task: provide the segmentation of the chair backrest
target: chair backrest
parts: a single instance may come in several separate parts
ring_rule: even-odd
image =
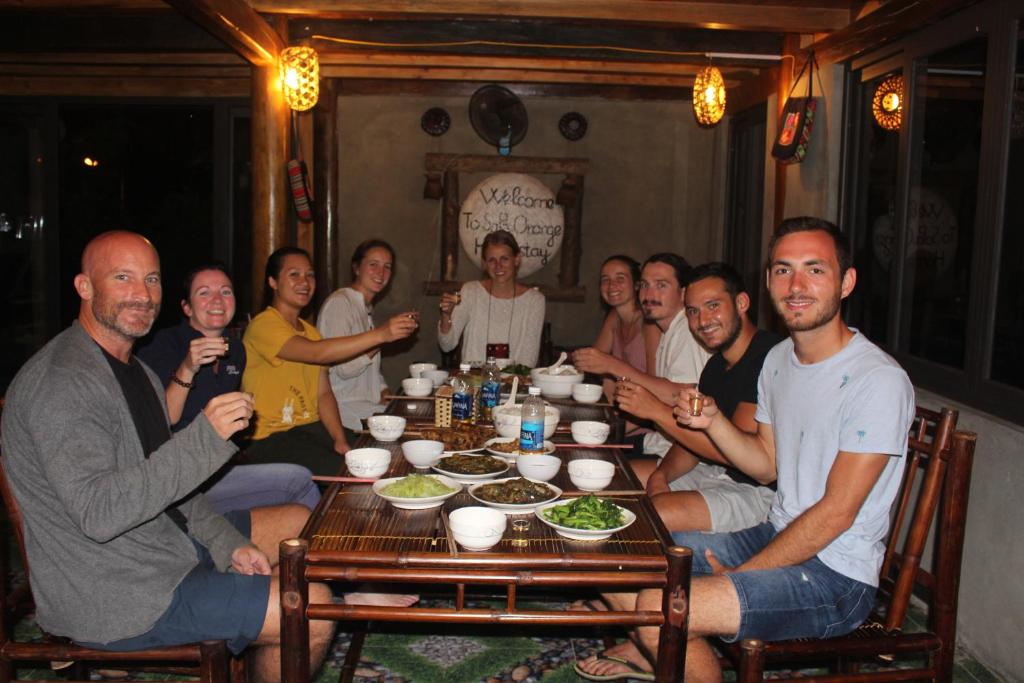
[[[935,583],[935,575],[921,568],[921,560],[933,521],[941,505],[954,494],[960,483],[950,476],[957,411],[943,408],[940,413],[918,407],[908,440],[907,462],[902,486],[896,501],[892,525],[880,574],[880,593],[890,599],[885,612],[884,627],[890,631],[899,630],[903,624],[911,596],[918,585],[931,591]],[[945,520],[940,516],[938,534],[944,533],[943,523],[963,524],[965,520]],[[966,491],[962,496],[966,503]]]
[[[29,566],[25,549],[24,535],[21,511],[10,487],[5,468],[5,459],[0,455],[0,489],[11,527],[14,532],[25,575],[29,576]]]

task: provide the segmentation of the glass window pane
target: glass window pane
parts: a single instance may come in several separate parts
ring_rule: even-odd
[[[850,304],[853,318],[861,331],[878,343],[885,343],[888,326],[896,237],[894,214],[899,142],[899,128],[883,127],[872,113],[872,103],[879,88],[893,78],[898,78],[898,74],[887,75],[862,85],[863,116],[859,124],[861,145],[858,171],[861,175],[857,205],[858,224],[854,231],[854,261],[858,274],[858,286],[854,291]]]
[[[904,271],[905,305],[900,348],[914,355],[956,368],[964,367],[972,247],[976,203],[987,40],[979,38],[922,59],[915,64],[917,78],[913,108],[914,137],[911,142],[911,181],[908,202],[906,240],[907,254]]]
[[[1010,143],[1006,182],[1006,200],[1001,242],[1001,251],[991,373],[991,378],[1024,389],[1024,283],[1024,200],[1024,161],[1024,40],[1019,40],[1017,47]]]

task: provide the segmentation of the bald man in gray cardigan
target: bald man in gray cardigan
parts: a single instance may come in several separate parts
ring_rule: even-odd
[[[252,413],[252,397],[238,392],[215,397],[187,429],[170,436],[163,392],[156,375],[132,356],[133,342],[147,333],[159,309],[161,290],[158,256],[149,241],[131,232],[102,234],[87,245],[75,286],[82,300],[78,321],[52,340],[23,367],[8,390],[2,428],[4,461],[12,489],[21,507],[38,622],[47,631],[93,646],[127,650],[213,638],[225,640],[236,653],[251,643],[256,647],[253,672],[260,681],[280,678],[278,584],[273,572],[279,540],[296,534],[308,512],[303,506],[259,507],[230,520],[214,512],[201,494],[189,495],[237,451],[229,437],[247,426]],[[314,622],[310,648],[314,667],[321,661],[333,629],[327,622]],[[330,601],[328,588],[318,584],[319,601]]]

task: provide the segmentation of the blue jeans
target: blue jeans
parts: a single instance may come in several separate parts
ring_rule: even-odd
[[[228,468],[214,484],[205,491],[206,499],[218,513],[291,503],[301,504],[312,510],[320,499],[319,489],[312,480],[310,471],[302,466],[284,463],[275,464],[237,465]]]
[[[723,639],[730,642],[748,638],[757,638],[770,641],[809,637],[826,638],[843,635],[852,631],[863,622],[873,607],[876,588],[845,576],[830,568],[815,557],[801,564],[773,569],[731,573],[726,575],[732,582],[739,597],[741,616],[739,631],[732,637]],[[711,569],[705,558],[705,550],[710,548],[722,564],[728,567],[739,566],[766,546],[778,534],[768,522],[738,532],[726,533],[678,532],[672,534],[675,543],[693,549],[692,575],[697,576],[711,574]]]

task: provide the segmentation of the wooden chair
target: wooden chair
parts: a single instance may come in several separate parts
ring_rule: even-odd
[[[723,645],[725,656],[738,664],[738,682],[762,681],[764,666],[826,666],[830,673],[821,676],[798,674],[801,680],[830,681],[910,680],[951,681],[955,646],[957,601],[973,452],[977,435],[955,430],[958,413],[945,408],[939,413],[918,407],[910,436],[906,472],[895,506],[893,521],[881,571],[876,609],[863,625],[847,636],[830,639],[805,639],[775,642],[748,639],[737,645]],[[912,593],[924,598],[928,608],[928,628],[924,632],[906,633],[902,630]],[[934,519],[936,523],[933,539],[934,553],[931,572],[921,567],[920,562]],[[898,658],[907,668],[896,668]]]
[[[6,567],[0,568],[0,606],[4,607],[0,615],[0,683],[7,683],[16,678],[17,662],[35,662],[37,667],[46,668],[53,661],[74,662],[70,670],[73,679],[88,681],[89,664],[105,662],[119,669],[131,663],[133,669],[152,670],[155,663],[162,663],[157,669],[164,672],[198,676],[203,683],[226,683],[230,680],[244,681],[244,667],[232,661],[224,641],[214,641],[128,652],[111,652],[79,646],[67,639],[44,634],[41,642],[23,642],[14,640],[13,622],[26,610],[20,609],[32,595],[29,580],[29,565],[26,554],[20,508],[10,489],[4,466],[4,459],[0,456],[0,490],[17,543],[26,578],[21,586],[9,590]]]

